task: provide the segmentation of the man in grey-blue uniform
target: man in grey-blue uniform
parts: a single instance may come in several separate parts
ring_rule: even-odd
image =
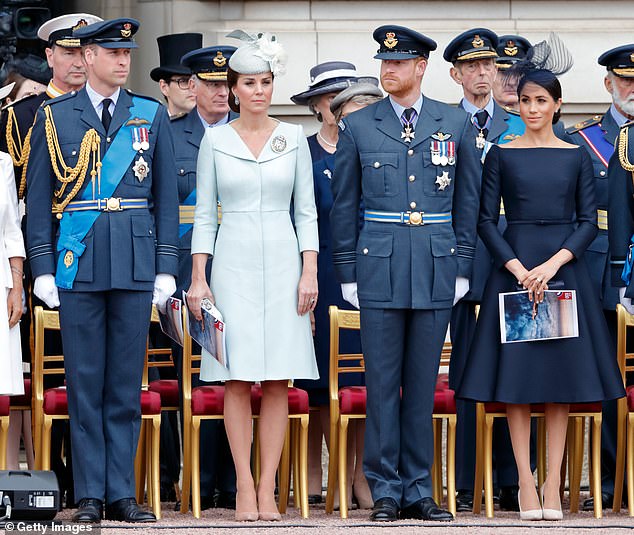
[[[615,308],[619,301],[618,288],[622,284],[619,279],[614,285],[609,264],[608,215],[608,193],[612,166],[618,174],[621,166],[617,158],[611,159],[614,153],[620,127],[634,119],[634,43],[614,48],[603,53],[598,59],[598,63],[608,69],[603,84],[612,97],[612,103],[605,113],[574,125],[566,130],[568,141],[586,148],[591,158],[594,170],[595,188],[598,210],[598,223],[599,231],[595,239],[584,254],[590,275],[602,302],[603,310],[611,334],[616,354],[617,324]],[[616,401],[603,402],[602,447],[602,493],[603,507],[612,507],[614,495],[614,478],[616,466],[616,436],[617,416]],[[584,510],[594,510],[594,498],[588,498],[583,505]],[[617,219],[617,224],[622,225],[623,220]]]
[[[179,268],[176,297],[182,298],[182,292],[190,289],[192,268],[191,245],[194,212],[196,201],[196,172],[199,147],[206,130],[226,123],[238,115],[229,110],[227,76],[228,62],[236,47],[230,46],[213,46],[190,51],[181,58],[181,64],[191,72],[190,89],[195,95],[196,105],[188,114],[172,118],[170,125],[173,135],[176,171],[178,179],[179,211]],[[203,421],[201,425],[201,451],[206,452],[201,457],[201,509],[206,509],[213,506],[235,508],[235,470],[222,421]],[[180,381],[182,355],[182,349],[175,345],[173,352]],[[189,504],[182,503],[180,508],[184,512],[188,510]],[[211,263],[211,258],[208,263],[207,279],[209,280]],[[197,375],[194,379],[193,386],[199,386]]]
[[[471,117],[472,128],[476,137],[475,144],[483,162],[489,148],[523,132],[516,132],[516,124],[509,113],[493,100],[492,93],[493,85],[497,75],[498,37],[493,31],[485,28],[473,28],[458,35],[448,44],[443,53],[444,59],[452,64],[450,75],[454,81],[462,87],[463,97],[459,104]],[[491,268],[491,258],[482,241],[478,238],[475,254],[469,292],[453,308],[450,322],[452,346],[451,362],[449,370],[449,387],[455,389],[460,384],[475,331],[476,319],[476,307],[480,302]],[[456,467],[457,511],[470,511],[473,507],[473,496],[475,469],[475,402],[468,400],[456,400],[457,419],[456,438]],[[507,510],[518,510],[517,499],[518,474],[506,422],[498,420],[494,429],[494,445],[496,485],[500,493],[500,508]],[[501,225],[506,226],[502,216]]]
[[[376,58],[381,60],[381,82],[389,97],[352,114],[341,122],[332,187],[334,199],[331,215],[333,258],[344,298],[361,309],[361,336],[366,365],[367,410],[364,469],[375,503],[370,519],[376,521],[393,521],[399,517],[429,520],[453,520],[452,514],[439,508],[431,497],[431,467],[433,460],[432,412],[438,364],[454,300],[468,292],[475,246],[480,167],[470,120],[464,111],[421,95],[420,87],[430,52],[436,49],[436,42],[417,32],[394,24],[377,28],[372,36],[380,44]],[[364,203],[364,228],[359,232],[358,218],[361,196]]]
[[[139,508],[135,500],[134,461],[140,425],[140,391],[152,302],[162,308],[174,290],[178,264],[177,229],[178,211],[173,149],[166,109],[157,101],[122,90],[129,74],[131,49],[136,47],[133,36],[140,24],[133,19],[117,19],[96,23],[77,30],[73,35],[80,39],[88,79],[85,87],[52,100],[38,111],[32,133],[31,156],[27,173],[28,203],[27,247],[34,277],[34,293],[50,307],[59,306],[71,429],[75,494],[80,506],[73,516],[75,522],[100,522],[105,501],[105,519],[132,522],[155,521],[154,515]]]

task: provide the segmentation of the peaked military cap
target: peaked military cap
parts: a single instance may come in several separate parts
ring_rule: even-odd
[[[519,61],[526,59],[528,52],[532,49],[532,44],[526,39],[518,35],[505,35],[499,37],[497,49],[498,59],[495,61],[499,69],[507,69]]]
[[[461,61],[465,61],[490,58],[496,58],[498,55],[496,51],[498,44],[498,36],[492,31],[485,28],[473,28],[462,33],[454,38],[446,47],[443,54],[443,58],[447,61],[453,63]]]
[[[185,66],[181,63],[181,58],[189,52],[198,49],[202,47],[203,36],[199,33],[180,33],[165,35],[158,37],[157,40],[159,51],[159,66],[151,70],[150,76],[156,83],[161,79],[167,80],[172,75],[190,75],[191,71],[189,67]]]
[[[95,44],[104,48],[139,48],[132,36],[137,32],[140,24],[137,20],[130,18],[120,18],[116,19],[108,20],[91,24],[78,29],[73,32],[73,37],[81,39],[81,45]]]
[[[355,66],[351,63],[340,61],[331,61],[318,64],[310,69],[310,81],[308,90],[291,96],[291,100],[296,104],[303,105],[307,105],[310,98],[327,93],[338,92],[348,87],[352,83],[356,81],[358,77]]]
[[[47,43],[49,47],[54,45],[61,46],[65,48],[79,48],[81,45],[79,38],[73,36],[74,31],[94,23],[103,21],[103,19],[95,15],[84,13],[76,13],[59,16],[49,20],[40,26],[37,33],[38,37]]]
[[[181,63],[188,68],[190,73],[195,74],[199,79],[210,81],[226,81],[230,57],[237,49],[237,47],[226,45],[201,48],[191,51],[181,57]]]
[[[634,44],[628,44],[614,48],[603,53],[598,59],[598,63],[606,67],[608,71],[612,72],[617,76],[625,78],[634,78]]]
[[[420,33],[406,27],[395,25],[384,25],[375,29],[373,33],[374,40],[378,42],[380,47],[374,57],[376,59],[389,60],[410,59],[421,57],[428,58],[431,51],[436,50],[437,44],[434,40]]]

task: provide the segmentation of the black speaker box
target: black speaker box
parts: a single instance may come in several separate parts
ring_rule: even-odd
[[[60,509],[60,491],[55,473],[51,471],[12,471],[0,471],[0,516],[6,515],[6,497],[10,499],[11,511],[10,520],[52,520]]]

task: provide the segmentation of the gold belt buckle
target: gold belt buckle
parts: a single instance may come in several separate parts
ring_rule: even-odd
[[[121,198],[112,197],[106,199],[106,206],[104,210],[105,211],[122,211],[121,204]]]
[[[418,226],[423,224],[423,213],[421,212],[407,212],[409,216],[409,224],[411,225]]]

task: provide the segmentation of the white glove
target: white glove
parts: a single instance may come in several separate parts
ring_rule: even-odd
[[[168,274],[160,273],[156,275],[153,292],[152,304],[156,305],[157,309],[162,312],[165,312],[167,302],[176,290],[175,276]]]
[[[470,288],[469,279],[464,277],[458,276],[455,282],[455,294],[453,304],[454,305],[467,294]]]
[[[34,282],[33,293],[50,308],[54,308],[59,307],[60,304],[59,297],[54,275],[50,274],[37,276]]]
[[[632,299],[624,296],[627,287],[623,287],[619,288],[619,300],[621,305],[626,309],[629,314],[634,314],[634,306],[632,303]]]
[[[341,284],[341,288],[342,294],[344,300],[349,303],[353,306],[358,309],[360,308],[358,296],[357,291],[357,282],[351,283],[345,283]]]

